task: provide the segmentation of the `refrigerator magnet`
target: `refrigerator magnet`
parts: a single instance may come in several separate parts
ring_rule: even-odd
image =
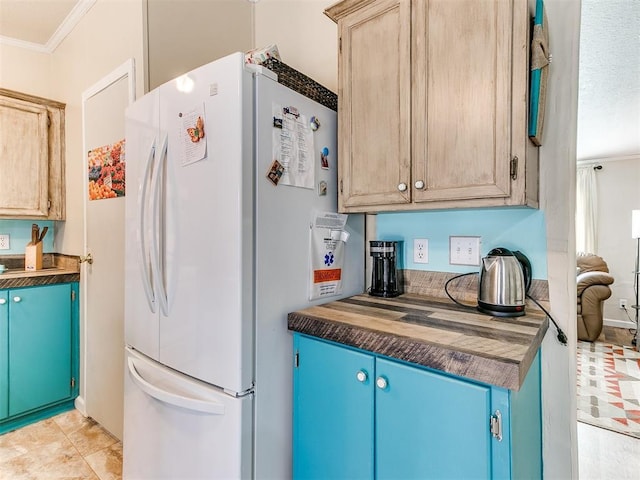
[[[289,107],[283,107],[282,111],[284,115],[290,115],[296,118],[296,119],[299,118],[300,114],[297,108],[292,106],[287,106]]]
[[[198,116],[195,123],[194,127],[187,127],[187,134],[189,135],[191,142],[196,143],[200,141],[204,136],[204,122],[201,116]]]
[[[321,161],[321,168],[327,170],[329,169],[329,161],[328,163],[329,149],[325,146],[321,151],[320,155]]]
[[[284,167],[278,160],[274,160],[274,161],[271,165],[269,172],[267,174],[267,178],[276,186],[277,186],[284,172]]]
[[[310,120],[310,127],[312,131],[317,131],[320,127],[320,123],[319,119],[315,116],[312,116]]]
[[[327,194],[327,182],[323,180],[324,181],[320,181],[318,185],[318,195],[321,196],[326,196]]]

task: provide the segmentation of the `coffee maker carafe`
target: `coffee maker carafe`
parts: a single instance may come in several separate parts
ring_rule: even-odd
[[[394,241],[370,241],[370,254],[372,258],[372,278],[371,287],[369,292],[371,296],[388,297],[395,297],[400,295],[400,291],[398,281],[396,257],[398,249],[398,242]]]

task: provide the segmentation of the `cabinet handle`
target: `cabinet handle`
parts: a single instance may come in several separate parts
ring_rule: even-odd
[[[403,192],[407,190],[407,184],[405,183],[400,183],[397,188],[398,188],[399,191]]]
[[[16,297],[13,297],[13,301],[16,303],[17,303],[21,302],[22,298],[18,296],[14,296]]]
[[[0,300],[0,305],[2,305],[6,304],[6,299],[2,298]]]
[[[381,376],[376,379],[376,386],[381,389],[386,389],[388,385],[388,383],[387,379]]]
[[[359,382],[364,383],[368,378],[367,372],[362,370],[361,370],[356,373],[356,377]]]
[[[423,188],[424,190],[425,185],[424,181],[420,180],[417,180],[414,185],[416,189],[422,190]]]

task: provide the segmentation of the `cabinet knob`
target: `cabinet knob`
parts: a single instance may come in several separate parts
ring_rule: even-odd
[[[356,377],[359,382],[364,383],[368,378],[367,372],[362,370],[361,370],[357,372]]]
[[[0,300],[0,305],[2,305],[6,304],[6,299],[2,298]]]
[[[422,190],[423,188],[424,190],[425,185],[424,181],[420,180],[417,180],[414,185],[416,189]]]
[[[407,184],[405,183],[400,183],[397,188],[398,188],[399,191],[403,192],[407,190]]]
[[[386,389],[388,385],[388,383],[387,379],[381,376],[376,379],[376,386],[381,389]]]
[[[13,301],[16,303],[17,303],[21,302],[22,298],[18,296],[14,296],[16,297],[13,297]]]

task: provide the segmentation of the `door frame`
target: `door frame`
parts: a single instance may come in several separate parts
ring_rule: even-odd
[[[86,258],[90,253],[87,242],[88,237],[87,230],[87,207],[88,177],[86,173],[86,168],[83,168],[83,227],[83,253],[81,259],[81,300],[80,337],[81,341],[80,350],[80,383],[79,394],[75,401],[75,407],[86,416],[86,387],[87,383],[86,348],[88,336],[87,320],[88,300],[87,295],[88,269]],[[135,79],[135,58],[130,58],[82,93],[82,149],[81,161],[86,163],[86,154],[88,147],[86,140],[86,105],[89,100],[123,79],[127,79],[128,91],[128,106],[136,100]]]

